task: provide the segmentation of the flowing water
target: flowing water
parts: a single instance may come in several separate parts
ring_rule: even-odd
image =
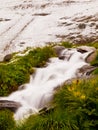
[[[67,80],[74,78],[78,76],[78,72],[77,74],[78,69],[84,66],[84,65],[88,65],[89,67],[89,64],[85,62],[85,58],[92,52],[92,50],[88,52],[82,53],[78,52],[77,49],[66,49],[61,52],[61,56],[62,56],[66,57],[64,59],[54,58],[49,59],[49,61],[46,66],[47,67],[41,68],[37,68],[35,74],[31,75],[29,83],[21,86],[20,87],[18,91],[14,92],[10,95],[8,97],[0,98],[3,100],[7,100],[19,102],[21,105],[21,106],[16,112],[14,115],[15,120],[20,120],[34,113],[36,113],[43,108],[52,100],[54,91],[55,89],[56,88],[60,86]]]

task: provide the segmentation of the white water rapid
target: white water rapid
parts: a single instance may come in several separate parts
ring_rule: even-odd
[[[62,56],[66,57],[64,59],[54,58],[49,59],[49,62],[48,62],[46,67],[36,69],[36,70],[35,74],[31,75],[29,83],[24,85],[24,88],[19,87],[21,88],[18,91],[14,92],[10,95],[7,97],[0,98],[0,99],[4,100],[15,101],[20,103],[21,105],[14,115],[15,120],[20,120],[25,118],[32,114],[37,112],[46,106],[53,97],[54,90],[57,86],[58,87],[64,83],[65,81],[78,76],[77,71],[77,70],[85,65],[88,65],[89,67],[89,64],[85,62],[85,58],[91,53],[92,53],[92,50],[88,51],[89,52],[81,53],[76,50],[78,49],[66,49],[61,52],[61,56]]]

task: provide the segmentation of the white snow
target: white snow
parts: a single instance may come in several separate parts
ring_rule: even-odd
[[[26,47],[33,46],[42,46],[48,44],[46,43],[55,42],[65,41],[68,40],[74,42],[75,38],[77,39],[78,35],[81,35],[85,37],[93,37],[93,36],[98,38],[98,28],[96,28],[96,25],[98,25],[98,0],[74,0],[70,4],[70,0],[0,0],[0,59],[2,60],[3,56],[7,54],[12,52],[24,50]],[[78,26],[81,22],[86,24],[86,28],[84,29],[79,29]],[[87,19],[89,16],[92,17],[87,20],[80,20],[83,19]],[[91,23],[95,23],[95,25],[91,26],[90,25]],[[75,37],[72,40],[71,37]],[[23,44],[20,43],[25,43]]]

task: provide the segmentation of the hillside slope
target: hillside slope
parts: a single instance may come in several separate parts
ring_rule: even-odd
[[[42,46],[52,42],[70,41],[74,43],[80,43],[93,42],[98,40],[98,0],[3,0],[5,1],[0,0],[0,60],[7,54],[13,52],[23,50],[27,47],[32,46]]]

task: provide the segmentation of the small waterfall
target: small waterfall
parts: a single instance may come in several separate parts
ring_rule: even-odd
[[[88,65],[89,67],[89,64],[85,62],[85,58],[92,52],[90,51],[83,53],[77,51],[77,49],[66,49],[61,52],[61,57],[62,55],[65,57],[64,59],[54,58],[49,59],[49,62],[48,62],[46,67],[36,69],[36,70],[35,74],[31,75],[29,83],[24,85],[24,88],[22,85],[18,91],[14,92],[10,95],[8,97],[0,98],[6,100],[19,102],[21,105],[14,115],[15,120],[20,120],[32,114],[37,112],[44,107],[52,100],[54,91],[53,90],[57,87],[61,85],[67,80],[77,77],[77,70],[85,65]]]

